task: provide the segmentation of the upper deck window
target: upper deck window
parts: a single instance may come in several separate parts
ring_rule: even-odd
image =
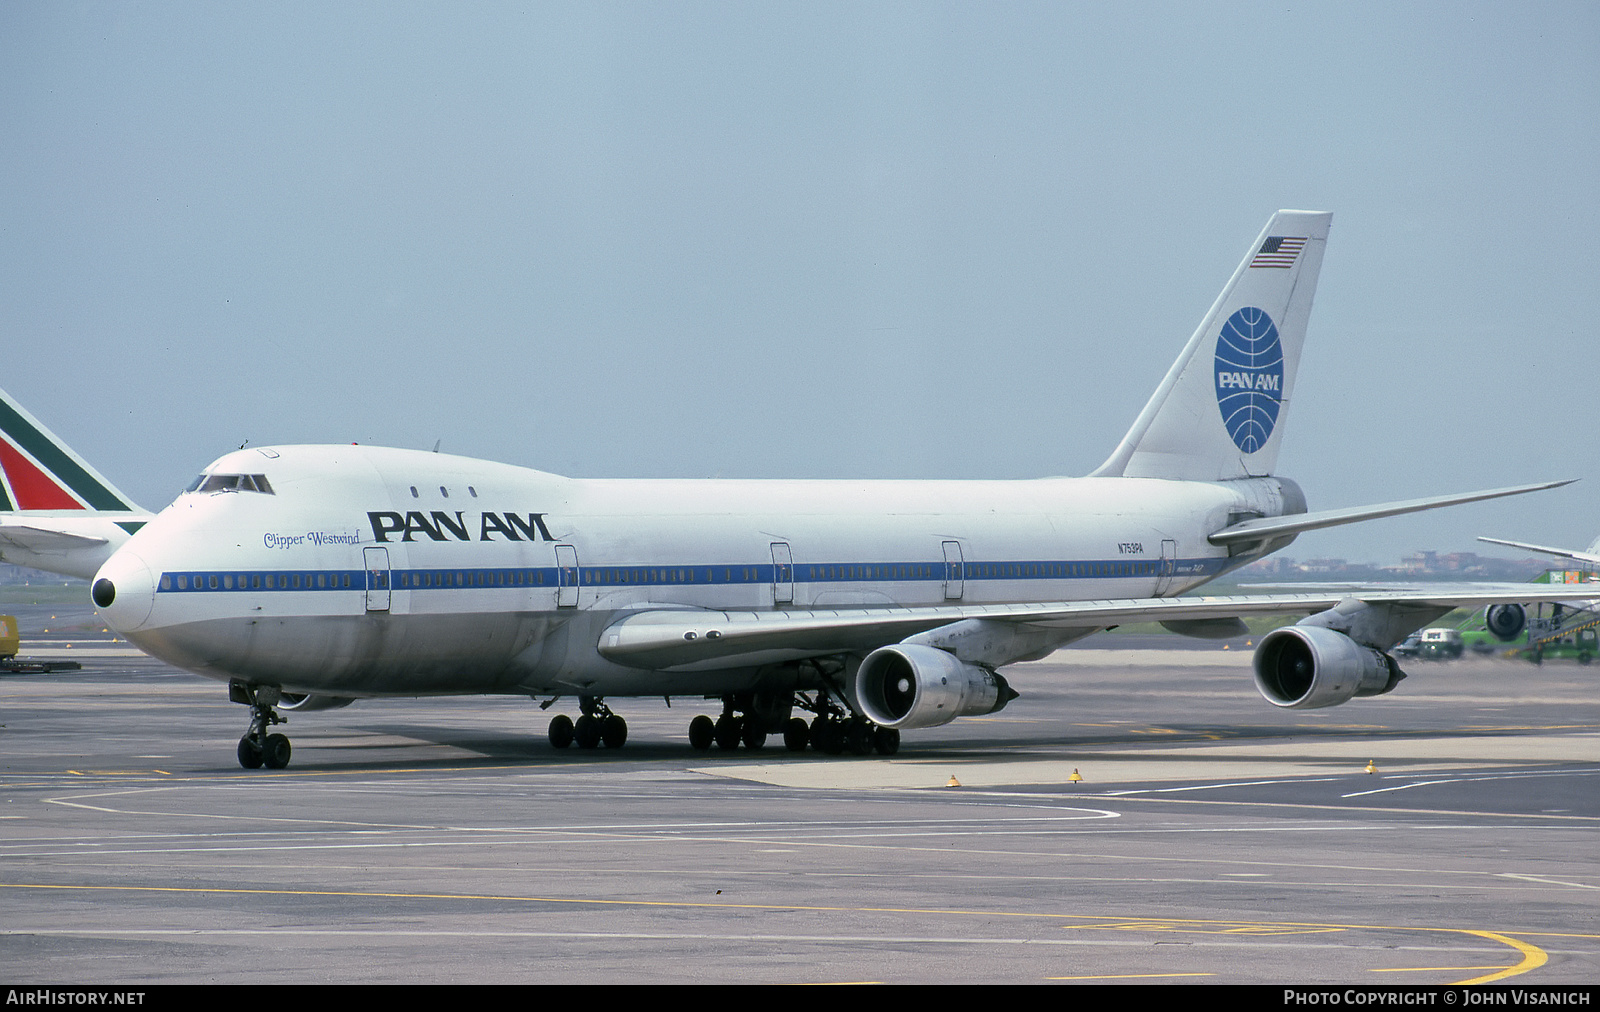
[[[206,474],[202,473],[186,488],[184,492],[196,492],[237,491],[258,492],[270,495],[275,494],[265,475],[257,474]]]

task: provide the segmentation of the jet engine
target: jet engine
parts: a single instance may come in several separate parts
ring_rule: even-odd
[[[279,709],[302,712],[342,708],[354,702],[354,698],[322,695],[282,692],[278,705]]]
[[[892,729],[910,729],[943,725],[959,716],[988,714],[1000,710],[1017,695],[1001,676],[988,669],[960,661],[949,652],[930,646],[903,643],[876,649],[863,660],[850,684],[851,694],[859,710],[875,723]]]
[[[1380,650],[1366,647],[1340,632],[1318,626],[1298,625],[1276,629],[1263,637],[1253,656],[1254,678],[1258,690],[1270,702],[1282,708],[1301,709],[1319,708],[1342,704],[1353,697],[1382,694],[1393,689],[1404,676],[1393,659]]]
[[[1500,604],[1490,606],[1485,613],[1485,621],[1488,631],[1502,642],[1510,642],[1517,638],[1523,631],[1526,626],[1526,611],[1521,604]]]

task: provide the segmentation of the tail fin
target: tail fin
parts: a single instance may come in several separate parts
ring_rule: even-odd
[[[73,510],[127,513],[144,513],[137,506],[6,393],[0,390],[0,512]]]
[[[1276,465],[1286,408],[1289,403],[1332,214],[1284,209],[1274,214],[1120,445],[1093,475],[1209,480],[1269,475]]]

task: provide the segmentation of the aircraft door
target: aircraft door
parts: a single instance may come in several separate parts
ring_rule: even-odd
[[[554,547],[557,572],[557,608],[577,607],[578,602],[580,573],[575,546],[559,544]]]
[[[391,576],[388,549],[379,547],[363,548],[366,579],[365,608],[367,612],[386,612],[390,610],[391,596]]]
[[[944,599],[949,600],[962,600],[964,592],[964,559],[960,543],[956,541],[943,541],[943,548],[945,577],[944,582]]]
[[[794,568],[792,562],[792,556],[789,544],[784,542],[773,542],[771,546],[773,565],[773,582],[774,604],[792,603],[794,599]]]
[[[1154,596],[1164,596],[1172,584],[1176,569],[1176,542],[1172,539],[1163,539],[1161,543],[1161,554]]]

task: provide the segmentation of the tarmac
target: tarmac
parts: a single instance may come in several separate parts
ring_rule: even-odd
[[[1247,647],[1112,633],[1005,672],[1022,696],[1000,713],[906,734],[897,756],[854,758],[766,749],[696,752],[686,744],[689,718],[718,709],[710,700],[610,700],[631,726],[622,750],[552,750],[543,733],[550,715],[523,697],[364,701],[345,709],[288,715],[294,754],[288,770],[241,770],[233,754],[248,717],[222,686],[144,658],[82,613],[19,609],[26,656],[78,659],[82,671],[0,677],[0,982],[8,985],[214,983],[1226,983],[1373,986],[1491,983],[1594,986],[1600,963],[1600,667],[1479,658],[1406,664],[1411,676],[1392,694],[1315,712],[1275,710],[1253,690]]]

